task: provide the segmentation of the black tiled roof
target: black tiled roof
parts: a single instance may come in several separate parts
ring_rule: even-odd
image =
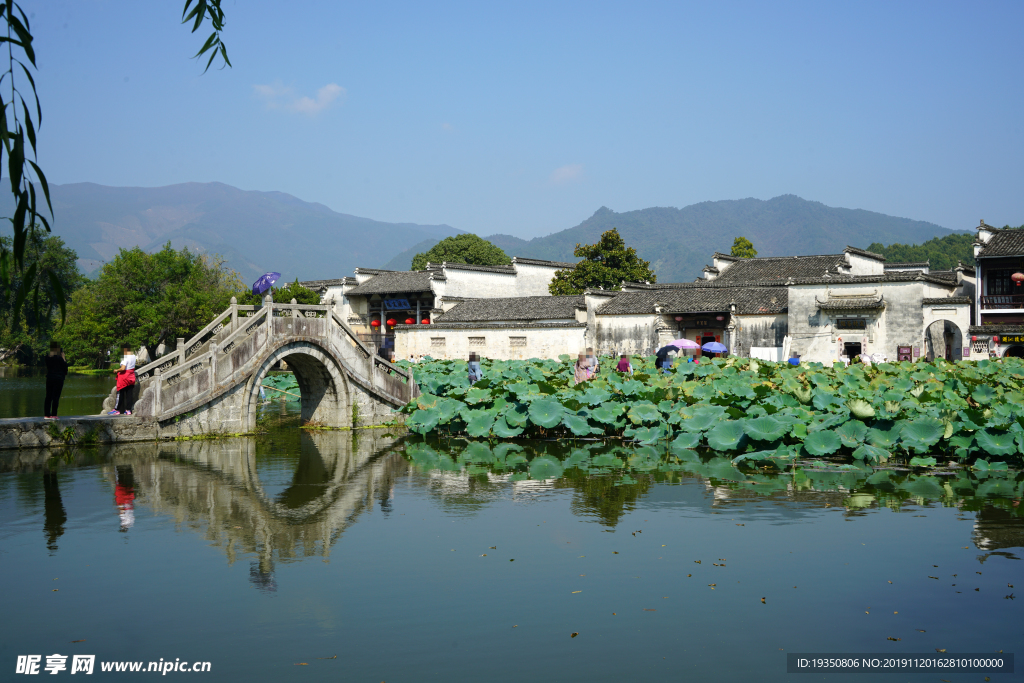
[[[306,288],[323,293],[327,287],[349,284],[356,284],[355,278],[349,276],[341,278],[307,281],[298,282],[300,285]]]
[[[955,283],[955,277],[952,281],[948,276],[944,277],[930,273],[926,274],[921,271],[893,271],[878,275],[842,275],[838,274],[820,277],[794,278],[791,284],[801,285],[818,284],[826,284],[906,282],[918,280],[949,286]]]
[[[513,275],[516,273],[515,268],[511,265],[488,266],[459,263],[446,262],[442,264],[429,264],[433,268],[441,267],[451,270],[467,270],[499,273]]]
[[[884,269],[896,269],[919,268],[930,268],[930,261],[926,261],[924,262],[908,262],[886,263],[883,265]]]
[[[747,282],[784,281],[790,278],[820,277],[828,273],[838,273],[838,266],[847,265],[844,254],[831,255],[749,258],[739,259],[724,269],[715,282]]]
[[[427,271],[380,271],[371,278],[348,292],[348,296],[394,293],[431,291],[430,284],[432,273]],[[359,272],[367,272],[366,269],[359,269]]]
[[[885,305],[882,296],[860,296],[856,297],[830,297],[824,301],[816,300],[819,309],[824,310],[868,310],[885,308]]]
[[[978,258],[1014,256],[1024,256],[1024,229],[997,229],[986,226],[986,230],[994,233],[988,242],[984,243],[977,257]]]
[[[561,262],[522,257],[513,257],[512,260],[514,264],[521,264],[551,267],[561,269],[570,269],[575,268],[576,263]]]
[[[851,253],[881,261],[885,261],[886,259],[883,255],[862,249],[856,248],[848,245],[844,250],[844,253]]]
[[[473,299],[458,304],[437,319],[437,323],[461,323],[466,322],[556,320],[563,319],[575,321],[576,309],[585,305],[583,295],[572,295],[568,296],[545,296]]]
[[[969,304],[973,303],[971,297],[965,296],[952,296],[950,297],[924,298],[922,300],[922,305],[950,305]]]
[[[785,313],[788,305],[788,290],[783,287],[704,287],[653,290],[634,292],[622,292],[596,310],[599,315],[652,314],[656,305],[662,305],[664,313],[729,312],[733,302],[737,307],[736,313],[742,315]]]
[[[993,325],[971,326],[967,329],[970,335],[984,335],[988,336],[995,335],[1013,335],[1024,334],[1024,325],[1016,324],[1018,325]]]

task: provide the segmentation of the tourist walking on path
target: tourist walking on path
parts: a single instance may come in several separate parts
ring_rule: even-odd
[[[44,419],[57,419],[59,399],[68,370],[68,364],[61,348],[57,343],[51,343],[49,353],[45,359],[45,364],[47,368],[44,405]]]
[[[131,415],[134,408],[134,391],[136,383],[135,367],[136,363],[136,357],[131,351],[130,347],[126,345],[123,349],[123,357],[119,366],[114,372],[117,378],[117,399],[113,410],[107,414],[111,415]]]
[[[581,352],[579,355],[574,367],[574,385],[589,380],[591,377],[591,365],[585,354]]]
[[[616,368],[618,372],[633,375],[633,370],[628,355],[622,354]]]
[[[586,355],[590,368],[590,378],[596,377],[599,373],[599,360],[592,347],[588,347],[586,351]]]
[[[468,376],[470,384],[474,384],[482,378],[482,371],[478,356],[474,353],[470,353],[468,364]]]

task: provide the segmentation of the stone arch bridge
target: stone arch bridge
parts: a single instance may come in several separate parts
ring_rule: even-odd
[[[394,411],[420,394],[412,374],[376,355],[327,305],[277,304],[268,299],[260,306],[238,305],[233,297],[230,307],[190,340],[178,338],[176,350],[136,369],[138,383],[135,415],[158,422],[160,437],[248,433],[254,431],[262,380],[277,362],[285,359],[297,378],[301,395],[301,417],[329,428],[377,425],[394,417]],[[113,408],[114,393],[104,403],[104,412]]]

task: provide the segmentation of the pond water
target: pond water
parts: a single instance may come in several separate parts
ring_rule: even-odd
[[[95,654],[97,679],[132,680],[133,674],[100,672],[100,662],[208,661],[217,681],[460,681],[787,680],[786,653],[1012,653],[1021,641],[1022,602],[1015,595],[1024,550],[1023,475],[1014,471],[929,473],[852,467],[829,461],[806,462],[785,473],[734,467],[728,459],[652,448],[626,449],[595,442],[496,444],[404,438],[380,428],[338,433],[300,430],[293,410],[273,404],[271,430],[260,437],[0,453],[0,567],[7,589],[0,594],[0,666],[8,675],[21,654],[68,654]],[[982,681],[982,674],[953,674],[933,679]],[[870,681],[916,680],[905,674],[877,674]],[[1013,680],[1013,674],[989,674],[992,681]]]
[[[43,407],[45,395],[45,369],[37,368],[0,367],[0,418],[31,417],[43,415]],[[59,405],[60,416],[87,415],[95,415],[101,413],[103,400],[109,395],[115,384],[115,380],[112,374],[98,376],[70,374],[66,377]]]

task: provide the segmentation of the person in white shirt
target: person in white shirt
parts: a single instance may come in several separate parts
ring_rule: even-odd
[[[113,410],[107,414],[112,415],[131,415],[134,408],[135,397],[134,392],[136,381],[135,371],[136,363],[136,357],[132,352],[129,346],[125,345],[123,349],[123,357],[119,366],[114,372],[117,378],[117,399]]]

